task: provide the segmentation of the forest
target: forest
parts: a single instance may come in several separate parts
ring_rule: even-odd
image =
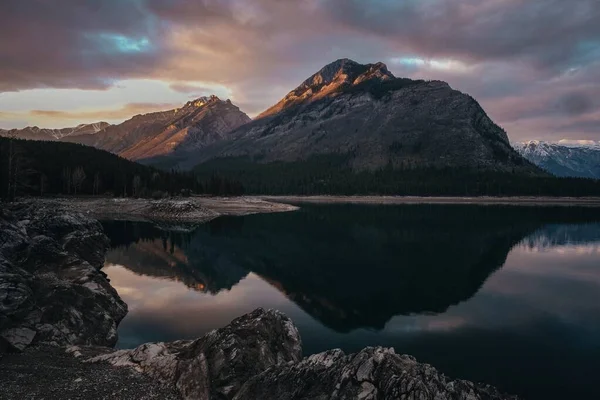
[[[340,154],[317,155],[303,161],[262,163],[247,157],[232,157],[217,159],[199,165],[194,169],[200,179],[205,179],[218,172],[220,176],[239,182],[244,186],[246,193],[279,195],[288,194],[309,195],[326,194],[349,195],[368,195],[372,194],[391,195],[440,196],[600,196],[600,181],[591,179],[565,178],[530,176],[518,173],[452,168],[394,168],[390,166],[374,171],[365,171],[357,172],[348,167],[348,155]]]
[[[66,195],[99,195],[121,197],[153,197],[158,198],[170,195],[191,194],[238,195],[243,193],[244,189],[238,182],[234,182],[214,174],[201,180],[196,174],[173,171],[163,171],[127,160],[111,153],[90,147],[72,143],[31,141],[0,137],[0,198],[9,201],[21,196]]]
[[[448,168],[384,168],[374,171],[353,171],[348,165],[348,155],[340,154],[317,155],[302,161],[265,163],[246,157],[231,157],[213,160],[199,165],[192,171],[186,172],[174,170],[165,171],[133,162],[108,152],[77,144],[61,142],[45,142],[0,138],[0,198],[10,201],[20,196],[68,195],[94,195],[124,197],[147,197],[160,198],[172,195],[204,194],[217,195],[265,194],[274,195],[292,194],[303,195],[329,194],[346,195],[482,196],[600,196],[600,180],[530,176],[514,173]]]

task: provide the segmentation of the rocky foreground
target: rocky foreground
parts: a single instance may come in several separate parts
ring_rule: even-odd
[[[0,352],[20,350],[37,343],[64,345],[72,344],[113,346],[117,340],[117,325],[127,313],[127,307],[101,271],[109,244],[108,238],[103,234],[101,225],[97,221],[78,214],[65,213],[54,207],[31,205],[16,207],[9,211],[3,204],[0,213]]]
[[[427,364],[421,364],[409,356],[395,354],[394,349],[368,348],[348,356],[338,349],[303,358],[300,336],[292,321],[279,311],[258,309],[196,340],[145,344],[133,350],[110,350],[117,340],[116,327],[128,310],[101,270],[108,240],[103,234],[99,223],[81,214],[58,211],[52,208],[30,205],[0,210],[0,398],[162,399],[166,398],[201,399],[416,399],[490,400],[513,399],[488,386],[461,380],[451,380]]]

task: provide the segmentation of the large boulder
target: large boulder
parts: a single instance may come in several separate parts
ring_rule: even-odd
[[[224,328],[212,331],[203,337],[194,341],[179,341],[171,343],[147,343],[133,350],[123,350],[89,359],[88,362],[108,362],[116,366],[125,366],[132,367],[165,383],[175,385],[185,399],[203,400],[216,399],[232,399],[246,381],[273,366],[301,361],[301,344],[298,331],[290,319],[278,311],[258,309],[251,313],[236,319]]]
[[[92,363],[107,362],[114,366],[131,367],[164,383],[176,387],[184,399],[195,400],[304,400],[323,399],[474,400],[513,400],[517,398],[499,393],[495,388],[466,381],[449,379],[429,365],[419,363],[411,356],[395,354],[393,349],[367,348],[356,354],[346,355],[340,350],[333,350],[301,359],[301,342],[298,331],[289,318],[277,311],[258,309],[237,319],[224,328],[216,330],[197,340],[168,343],[149,343],[132,350],[123,350],[97,356],[86,361]]]
[[[313,400],[317,399],[406,400],[495,400],[516,399],[516,397],[502,395],[495,388],[462,380],[450,380],[429,365],[420,363],[410,356],[396,354],[393,349],[377,347],[364,349],[357,354],[347,355],[338,349],[310,356],[299,363],[275,366],[249,380],[235,396],[235,400],[261,399],[266,400]]]
[[[117,340],[117,325],[127,313],[127,307],[107,281],[105,275],[100,271],[109,242],[98,222],[81,214],[61,212],[44,206],[19,205],[4,210],[0,216],[0,351],[21,350],[32,344],[45,343],[60,345],[94,345],[113,346]]]

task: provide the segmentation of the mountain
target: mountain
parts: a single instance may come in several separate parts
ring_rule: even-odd
[[[68,140],[91,146],[117,154],[132,160],[139,160],[151,157],[194,151],[212,143],[225,139],[228,132],[250,121],[249,117],[228,100],[224,101],[215,96],[202,97],[187,103],[182,108],[160,112],[138,115],[120,124],[111,126],[94,136],[70,136]]]
[[[567,145],[538,141],[528,141],[530,142],[516,143],[512,146],[524,157],[541,168],[559,177],[575,177],[600,179],[600,144],[582,145]]]
[[[184,168],[190,168],[198,163],[218,158],[236,156],[248,156],[263,163],[278,161],[286,162],[304,160],[316,155],[345,154],[350,155],[347,165],[355,171],[374,170],[388,166],[397,169],[428,167],[461,167],[500,171],[512,171],[516,169],[532,174],[541,173],[538,169],[525,160],[511,147],[506,133],[492,121],[473,98],[451,88],[447,83],[397,78],[381,63],[362,65],[346,58],[329,64],[309,78],[253,121],[240,127],[228,135],[229,139],[207,146],[179,164]]]
[[[110,126],[110,124],[103,122],[96,122],[98,123],[85,124],[81,124],[75,127],[55,129],[40,128],[36,126],[19,129],[4,130],[0,129],[0,136],[12,136],[20,139],[53,141],[58,140],[65,140],[69,137],[74,136],[87,136],[95,134]]]
[[[340,88],[357,84],[368,80],[389,81],[396,79],[388,70],[384,63],[362,65],[347,59],[341,59],[326,66],[303,82],[302,84],[287,95],[278,103],[259,115],[258,119],[269,116],[306,102],[313,101],[327,97],[339,92]]]

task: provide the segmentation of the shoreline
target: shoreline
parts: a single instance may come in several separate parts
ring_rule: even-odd
[[[302,204],[357,204],[380,205],[400,205],[423,204],[458,205],[462,204],[467,205],[499,205],[522,206],[569,206],[600,207],[600,197],[488,197],[431,197],[409,196],[340,196],[332,195],[294,196],[286,195],[284,196],[256,196],[257,198],[271,202]]]
[[[0,249],[0,292],[8,302],[9,318],[0,322],[0,383],[10,398],[67,396],[71,398],[178,399],[188,400],[225,398],[239,400],[288,398],[293,392],[300,398],[326,398],[395,399],[406,387],[416,388],[406,399],[437,398],[467,398],[477,400],[517,400],[515,396],[504,394],[489,385],[448,378],[428,364],[420,363],[411,356],[398,354],[391,348],[367,347],[357,353],[347,354],[338,349],[303,357],[301,339],[293,321],[278,311],[259,309],[237,318],[227,325],[194,340],[182,340],[166,343],[147,343],[131,350],[116,350],[117,327],[127,312],[127,306],[101,270],[108,246],[108,239],[92,213],[82,213],[63,206],[55,200],[46,202],[23,202],[0,212],[0,238],[8,239]],[[222,215],[244,215],[262,210],[290,211],[297,208],[246,198],[224,202],[219,209]],[[205,207],[196,210],[218,212]],[[81,201],[79,205],[89,205],[90,201]],[[211,198],[216,203],[224,199]]]
[[[269,213],[288,212],[296,210],[300,207],[288,204],[273,202],[256,197],[245,196],[239,197],[207,197],[193,196],[182,198],[170,198],[158,200],[136,198],[76,197],[70,198],[64,197],[52,198],[48,197],[24,199],[20,202],[43,205],[73,212],[79,212],[98,220],[107,219],[124,220],[144,222],[161,222],[201,224],[221,216],[241,216],[262,213]]]
[[[254,214],[288,212],[298,210],[302,204],[325,204],[386,205],[470,205],[493,206],[544,207],[581,207],[600,208],[600,197],[430,197],[408,196],[344,196],[324,195],[302,196],[297,195],[271,196],[250,195],[235,197],[213,197],[195,196],[180,198],[169,198],[158,200],[138,198],[76,197],[40,197],[23,199],[19,202],[55,208],[69,212],[79,212],[98,220],[109,219],[145,222],[195,224],[205,223],[221,216],[242,216]]]

